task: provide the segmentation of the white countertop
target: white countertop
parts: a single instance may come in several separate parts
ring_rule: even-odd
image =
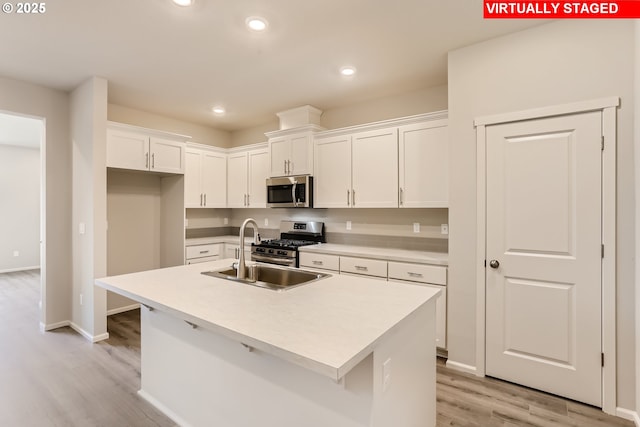
[[[305,246],[298,249],[301,252],[307,252],[356,257],[379,259],[388,261],[392,261],[413,263],[439,265],[448,266],[448,253],[420,251],[387,248],[373,247],[355,246],[339,244],[324,243],[322,244]]]
[[[235,260],[228,259],[218,261],[167,268],[97,279],[97,285],[230,338],[334,379],[338,380],[373,351],[377,342],[441,291],[432,288],[374,280],[360,277],[335,275],[303,286],[280,292],[203,275],[200,272],[226,268]]]
[[[227,235],[225,236],[208,237],[196,238],[191,238],[185,239],[185,246],[201,245],[205,244],[226,243],[239,244],[239,236]],[[245,246],[250,246],[253,241],[253,237],[245,237]]]

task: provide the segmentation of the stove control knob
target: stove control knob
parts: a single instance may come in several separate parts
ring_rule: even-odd
[[[286,256],[287,254],[287,252],[285,251],[280,250],[276,252],[278,253],[276,254]]]

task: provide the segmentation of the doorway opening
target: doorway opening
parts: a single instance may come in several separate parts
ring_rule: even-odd
[[[0,274],[39,270],[40,282],[39,309],[41,330],[44,324],[46,304],[45,261],[45,232],[46,226],[45,203],[45,119],[12,112],[0,111],[0,196],[3,202],[3,207],[0,211],[0,249]]]

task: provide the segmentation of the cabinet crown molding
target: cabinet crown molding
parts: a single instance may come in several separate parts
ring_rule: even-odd
[[[439,111],[385,120],[358,125],[322,131],[317,133],[314,137],[318,138],[343,135],[357,132],[374,130],[391,127],[408,125],[428,121],[444,120],[448,119],[448,109]]]
[[[134,132],[148,134],[146,135],[157,137],[171,139],[180,141],[184,141],[191,140],[192,136],[154,129],[133,125],[117,122],[107,121],[107,128],[117,130]]]
[[[319,132],[326,131],[326,128],[318,125],[312,124],[301,126],[297,127],[267,132],[265,134],[269,139],[277,137],[286,136],[294,134],[298,134],[308,132],[316,133]]]
[[[226,149],[228,154],[252,150],[263,149],[267,149],[268,147],[268,143],[266,142],[263,142],[259,143],[251,144],[247,145],[243,145],[235,147],[228,148]]]

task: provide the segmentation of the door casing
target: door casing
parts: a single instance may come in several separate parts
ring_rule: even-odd
[[[476,375],[485,376],[486,322],[486,277],[485,273],[486,247],[486,126],[519,121],[595,111],[602,111],[602,127],[604,138],[604,148],[602,156],[602,242],[605,256],[602,261],[602,343],[605,364],[602,370],[602,408],[605,413],[616,415],[617,396],[616,391],[616,221],[616,167],[617,137],[616,120],[617,108],[621,102],[618,96],[581,102],[481,117],[475,119],[477,160],[477,193],[476,302]]]

